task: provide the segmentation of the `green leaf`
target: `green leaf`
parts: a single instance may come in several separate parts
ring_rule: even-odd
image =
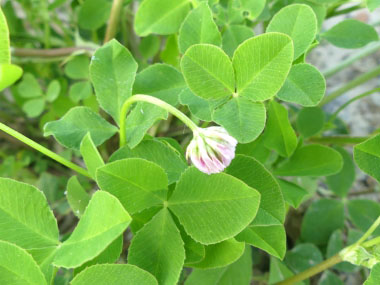
[[[359,199],[355,200],[348,200],[348,209],[349,217],[353,224],[359,229],[364,232],[368,230],[369,228],[380,215],[380,206],[378,202],[370,200]],[[376,236],[380,234],[380,228],[376,229],[373,235]]]
[[[160,38],[154,35],[150,35],[148,36],[141,39],[141,40],[138,48],[142,57],[145,59],[148,59],[154,57],[158,52],[159,54],[161,46],[161,42]]]
[[[328,270],[324,272],[319,280],[319,281],[318,285],[344,285],[343,281],[335,274],[329,270]]]
[[[252,272],[252,268],[251,249],[247,246],[242,256],[235,262],[226,267],[222,268],[210,269],[194,269],[191,274],[186,281],[184,285],[229,285],[234,284],[245,285],[249,285],[251,281]]]
[[[297,146],[297,138],[295,132],[292,127],[288,117],[288,110],[283,106],[275,101],[270,101],[268,108],[268,118],[265,131],[263,137],[264,143],[267,148],[276,150],[281,156],[289,157],[295,150]]]
[[[134,214],[132,222],[130,226],[131,231],[134,235],[158,213],[162,208],[162,206],[158,205],[159,206],[154,206],[141,211]]]
[[[380,6],[380,0],[366,0],[366,2],[367,6],[370,11],[373,11]],[[366,284],[364,285],[368,285],[370,284]]]
[[[111,162],[122,159],[129,158],[142,158],[155,163],[160,166],[164,169],[168,177],[168,184],[172,184],[174,182],[178,180],[182,172],[187,168],[187,164],[185,162],[173,148],[162,142],[155,140],[145,140],[135,147],[136,148],[130,149],[127,145],[117,151],[111,156],[109,161]]]
[[[380,283],[380,263],[377,263],[371,270],[370,274],[368,278],[364,283],[364,285],[376,285]]]
[[[192,263],[196,263],[199,262],[205,258],[206,250],[205,251],[205,246],[195,241],[188,235],[187,235],[185,231],[179,222],[176,222],[177,227],[180,229],[182,239],[184,243],[186,260],[185,258],[185,266],[191,266]]]
[[[280,259],[284,258],[286,251],[286,234],[284,226],[279,220],[275,218],[267,212],[258,210],[259,211],[253,223],[235,237],[239,241],[243,241],[249,244],[259,248]]]
[[[100,105],[106,112],[112,116],[115,122],[119,123],[120,110],[123,104],[132,94],[132,88],[138,66],[132,55],[125,47],[115,40],[111,40],[103,46],[96,50],[96,51],[92,58],[90,66],[90,77],[95,89],[96,96]]]
[[[259,162],[256,159],[242,155],[237,155],[226,170],[227,173],[239,179],[251,187],[257,190],[261,195],[260,207],[259,212],[262,211],[271,216],[281,224],[285,219],[285,207],[284,202],[280,188],[277,182],[271,173]],[[256,218],[254,222],[255,224]]]
[[[323,257],[319,249],[315,245],[307,243],[299,244],[290,251],[288,251],[285,260],[286,265],[296,273],[299,273],[305,270],[322,262],[323,261]]]
[[[324,146],[316,144],[311,144],[298,148],[291,157],[277,168],[274,173],[280,176],[323,176],[332,175],[338,173],[342,169],[343,165],[343,161],[342,157],[339,152],[331,148]]]
[[[244,23],[245,17],[244,18],[245,15],[249,16],[249,11],[245,10],[241,7],[241,0],[237,0],[227,1],[222,0],[222,5],[219,5],[213,8],[216,15],[215,15],[218,26],[224,27],[225,26],[232,24],[240,24]],[[254,2],[260,1],[261,3],[261,0],[255,0]],[[247,1],[243,2],[247,3]],[[259,8],[258,6],[255,7]]]
[[[130,148],[134,148],[141,142],[145,135],[148,130],[158,121],[163,119],[164,121],[168,116],[168,112],[160,107],[157,106],[150,103],[142,102],[138,102],[132,111],[128,115],[126,121],[126,130],[127,144]]]
[[[54,260],[54,264],[59,267],[70,268],[75,268],[92,259],[98,255],[119,236],[123,233],[131,221],[131,218],[122,205],[115,197],[104,191],[97,191],[92,197],[86,209],[77,226],[71,235],[58,249]]]
[[[89,98],[92,94],[92,89],[91,85],[89,81],[79,81],[81,82],[77,82],[70,86],[69,92],[69,96],[72,101],[77,103],[81,100],[83,100]]]
[[[36,187],[41,190],[46,197],[48,202],[48,204],[52,204],[58,200],[64,197],[64,193],[62,193],[62,187],[66,184],[67,180],[65,177],[61,177],[51,174],[48,172],[43,172],[40,176],[37,183],[36,182]],[[42,165],[37,167],[42,169],[46,167],[45,163],[42,160],[40,161],[37,159],[36,163]],[[33,156],[29,157],[26,160],[33,159]]]
[[[329,258],[335,255],[341,251],[344,247],[342,230],[338,229],[337,228],[331,235],[328,242],[326,252],[326,258]],[[344,261],[335,265],[333,268],[334,269],[340,270],[346,272],[353,272],[357,267],[354,265],[348,262]],[[348,236],[347,240],[347,244],[351,244],[350,238]],[[362,236],[362,233],[359,233],[360,237]],[[356,242],[358,240],[356,240],[352,242]]]
[[[326,181],[329,188],[331,190],[336,194],[341,197],[346,197],[355,180],[355,165],[352,158],[351,154],[347,152],[344,148],[337,146],[333,148],[338,151],[342,155],[343,161],[343,168],[337,174],[326,177]]]
[[[0,241],[0,284],[17,284],[40,285],[46,285],[47,283],[40,269],[37,264],[29,254],[23,249],[13,244],[4,241]]]
[[[223,34],[222,38],[222,42],[223,50],[231,57],[232,57],[234,52],[239,45],[246,40],[254,36],[254,33],[252,29],[246,26],[242,25],[231,25],[227,26]]]
[[[98,146],[111,137],[117,132],[117,128],[109,123],[99,115],[87,107],[74,107],[67,112],[60,120],[49,122],[44,126],[44,136],[53,135],[59,143],[66,147],[78,150],[80,148],[80,144],[84,136],[89,132],[95,145]]]
[[[0,64],[10,64],[11,60],[10,48],[9,33],[7,22],[3,12],[2,11],[0,7]]]
[[[244,252],[245,246],[245,242],[239,242],[234,239],[230,239],[214,244],[205,246],[205,255],[204,259],[197,263],[191,264],[191,267],[205,269],[224,267],[236,261],[241,257]]]
[[[324,4],[328,4],[333,3],[339,1],[337,0],[307,0],[312,2],[315,3]]]
[[[195,240],[204,244],[211,244],[220,242],[233,237],[247,226],[254,218],[257,212],[260,200],[260,194],[239,180],[229,175],[222,173],[209,176],[200,172],[196,168],[191,167],[184,172],[173,193],[168,202],[169,208],[177,217],[189,235]]]
[[[324,5],[324,0],[296,0],[292,3],[296,3],[305,4],[311,7],[317,19],[318,25],[318,27],[317,32],[321,31],[322,25],[326,17],[327,11],[327,5]],[[331,0],[332,2],[337,0]],[[328,1],[330,0],[326,0]]]
[[[320,36],[325,39],[334,45],[338,47],[351,49],[354,48],[360,48],[364,46],[373,41],[378,41],[379,37],[376,31],[373,26],[369,25],[357,20],[351,19],[343,20]]]
[[[81,266],[74,269],[74,276],[75,276],[87,268],[94,265],[99,264],[108,264],[117,262],[120,257],[121,254],[123,249],[123,241],[124,237],[123,234],[117,238],[101,253],[98,256],[91,260],[85,263]]]
[[[169,211],[165,207],[149,222],[140,230],[137,233],[133,239],[129,248],[128,259],[128,263],[135,265],[149,272],[155,276],[160,284],[177,284],[181,273],[185,258],[185,254],[184,245],[180,233],[173,220]]]
[[[6,178],[0,178],[0,240],[11,242],[25,249],[38,249],[51,246],[56,246],[58,243],[58,227],[53,213],[50,209],[43,193],[32,185],[22,183]]]
[[[265,163],[268,158],[270,154],[270,150],[265,147],[264,144],[263,140],[263,136],[262,135],[257,138],[257,139],[250,143],[244,144],[239,144],[237,145],[235,153],[244,155],[252,157],[256,159],[261,163]]]
[[[364,143],[357,144],[354,148],[354,159],[356,163],[360,169],[380,182],[380,151],[379,147],[380,141],[380,134],[368,139]]]
[[[191,113],[196,117],[201,120],[209,122],[212,121],[212,114],[215,108],[222,103],[226,101],[226,98],[221,99],[217,100],[207,100],[203,98],[196,96],[188,87],[180,93],[179,100],[182,105],[187,105]]]
[[[297,122],[297,128],[301,135],[306,138],[310,137],[319,133],[323,129],[325,121],[325,114],[321,108],[317,106],[315,107],[309,107],[301,109],[298,114],[296,124]]]
[[[299,104],[305,107],[316,106],[322,99],[325,93],[326,89],[326,83],[324,77],[318,69],[312,65],[304,63],[293,65],[287,78],[284,84],[276,96],[280,99],[284,101]]]
[[[178,0],[174,1],[170,0],[146,0],[141,3],[139,8],[135,16],[134,27],[137,35],[141,36],[145,36],[152,33],[163,35],[173,34],[178,31],[183,20],[186,16],[190,8],[190,2],[187,0]]]
[[[240,96],[244,96],[255,101],[264,101],[273,97],[278,92],[285,81],[291,67],[293,59],[293,46],[291,38],[284,34],[278,33],[267,33],[247,40],[240,45],[236,50],[233,57],[233,66],[235,71],[237,92]]]
[[[90,62],[88,56],[86,55],[79,55],[74,57],[65,65],[64,72],[69,78],[74,79],[88,79],[89,75],[89,66]],[[85,1],[87,2],[94,2],[98,0],[92,1]]]
[[[106,0],[85,0],[79,9],[78,18],[78,24],[80,28],[90,30],[97,30],[105,24],[109,18],[111,7],[111,3]]]
[[[76,176],[72,176],[68,181],[67,186],[67,200],[74,214],[79,217],[82,216],[90,200],[90,196],[83,188],[79,182]]]
[[[56,99],[59,95],[61,91],[61,86],[58,80],[54,80],[50,82],[47,88],[46,95],[46,99],[48,102],[52,102],[56,100]]]
[[[152,275],[136,266],[128,264],[104,264],[100,265],[95,265],[90,267],[83,271],[74,278],[69,284],[76,285],[104,285],[105,283],[109,285],[131,285],[135,284],[144,285],[158,285],[157,281]]]
[[[37,263],[47,282],[47,284],[51,284],[53,282],[55,275],[55,271],[56,269],[52,263],[57,249],[57,247],[48,247],[46,248],[33,250],[28,250],[28,253],[32,255],[33,258]]]
[[[177,37],[176,33],[172,35],[168,36],[166,40],[165,46],[161,52],[160,54],[160,58],[163,62],[171,65],[177,68],[179,68],[179,64],[180,60],[179,50]]]
[[[288,204],[297,209],[307,195],[309,194],[308,191],[296,184],[282,179],[277,179],[278,182],[282,191],[282,193],[284,197],[284,199]]]
[[[96,170],[100,167],[104,166],[104,162],[91,137],[91,133],[87,133],[83,138],[80,145],[80,152],[84,160],[86,166],[92,178],[95,178]]]
[[[97,182],[100,188],[108,192],[117,197],[128,212],[132,214],[156,205],[162,204],[166,196],[168,182],[166,173],[161,167],[154,163],[140,158],[129,158],[120,160],[107,164],[97,170]]]
[[[43,112],[45,105],[45,99],[41,98],[35,98],[37,99],[32,99],[27,101],[23,104],[22,109],[27,115],[29,118],[33,118],[38,116]]]
[[[23,76],[22,81],[17,85],[17,89],[20,96],[24,98],[34,98],[42,96],[42,90],[37,80],[33,74],[29,73],[25,73]]]
[[[243,10],[243,15],[250,20],[252,20],[256,18],[261,14],[265,7],[266,1],[267,0],[240,0],[241,8],[242,12]]]
[[[190,12],[187,16],[183,22],[179,31],[179,39],[178,37],[180,52],[183,53],[191,46],[197,44],[212,44],[217,46],[221,46],[222,39],[219,31],[217,26],[214,22],[212,12],[207,3],[208,2],[203,2]]]
[[[234,71],[229,57],[218,47],[206,44],[198,44],[190,47],[183,56],[181,62],[181,68],[185,79],[190,89],[196,95],[205,99],[218,99],[232,95],[235,89],[234,76]]]
[[[226,103],[215,110],[213,116],[213,120],[218,124],[223,126],[228,132],[231,135],[241,143],[247,143],[256,139],[262,132],[265,126],[266,118],[266,110],[264,104],[260,102],[253,102],[247,98],[238,96],[230,100]]]
[[[283,8],[277,13],[274,16],[270,22],[267,28],[266,32],[278,32],[283,33],[288,35],[292,38],[294,45],[294,59],[296,59],[301,55],[305,53],[314,40],[317,32],[317,19],[315,14],[310,6],[301,4],[292,4],[294,5],[289,5]]]
[[[276,258],[270,257],[270,262],[269,283],[270,284],[278,284],[276,283],[286,279],[293,276],[294,274],[285,264]],[[304,285],[304,282],[298,282],[293,285]]]
[[[326,199],[321,199],[314,202],[309,206],[303,219],[301,230],[301,237],[303,241],[313,243],[317,245],[326,245],[330,236],[334,231],[334,230],[343,228],[344,224],[344,206],[342,202],[338,200]]]
[[[23,72],[21,68],[19,66],[11,64],[0,64],[0,91],[1,91],[9,86],[10,86],[20,78]]]
[[[182,90],[186,88],[186,84],[181,73],[175,68],[169,65],[165,64],[161,64],[157,63],[146,68],[144,70],[137,74],[133,88],[133,94],[144,94],[153,96],[162,100],[174,106],[178,103],[178,97]]]

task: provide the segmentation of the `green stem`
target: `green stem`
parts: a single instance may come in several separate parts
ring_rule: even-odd
[[[339,15],[346,14],[353,11],[364,8],[363,4],[358,4],[358,5],[350,7],[340,10],[335,10],[331,13],[326,16],[326,19],[328,19]]]
[[[198,129],[197,125],[183,113],[174,107],[167,103],[157,98],[151,96],[138,94],[131,97],[127,100],[123,104],[120,114],[120,147],[124,146],[126,142],[126,118],[128,111],[133,103],[138,102],[145,102],[153,104],[162,108],[178,118],[194,132]]]
[[[363,83],[368,81],[380,75],[380,65],[372,70],[366,73],[359,76],[344,86],[333,92],[322,100],[319,106],[322,106],[328,103],[342,95],[348,91],[362,84]]]
[[[324,137],[312,137],[307,140],[310,142],[324,144],[334,144],[341,145],[352,144],[356,144],[361,143],[367,140],[370,137],[358,137],[340,136],[328,136]]]
[[[368,56],[374,53],[380,49],[380,41],[369,44],[365,47],[355,54],[349,57],[335,66],[323,72],[323,74],[326,78],[330,77],[335,74],[342,70],[351,65],[355,62],[360,59]]]
[[[44,36],[44,46],[46,49],[50,48],[51,45],[50,40],[51,31],[50,30],[50,19],[48,7],[48,1],[41,1],[41,9],[43,10],[42,19],[43,17]]]
[[[127,15],[128,11],[128,7],[125,7],[122,12],[121,15],[121,36],[122,34],[123,44],[124,46],[128,46],[128,30],[127,25],[128,27]]]
[[[79,47],[67,47],[63,48],[45,49],[22,48],[11,48],[11,50],[12,56],[19,57],[27,57],[48,58],[53,58],[57,57],[59,58],[64,57],[70,55],[75,52],[79,52],[83,51],[84,52],[93,53],[94,49],[91,47],[81,46],[77,46]]]
[[[372,235],[372,234],[377,228],[380,224],[380,215],[375,221],[365,233],[354,245],[358,246],[362,244],[368,237]]]
[[[50,48],[50,26],[48,21],[45,21],[44,24],[44,46],[46,49]]]
[[[113,2],[110,17],[105,36],[104,40],[104,44],[105,43],[111,40],[116,34],[117,29],[120,19],[120,17],[122,9],[123,0],[113,0]]]
[[[99,42],[99,38],[98,35],[97,30],[92,30],[91,34],[92,40],[93,42],[97,44]]]
[[[362,245],[364,248],[368,248],[378,244],[380,243],[380,237],[376,237],[376,238],[370,240],[362,243]]]
[[[91,177],[88,172],[84,169],[73,163],[69,161],[57,154],[53,152],[25,136],[9,127],[4,124],[0,123],[0,130],[1,130],[19,140],[47,156],[56,161],[67,167],[72,169],[77,172],[87,177],[91,178]]]
[[[57,15],[53,15],[54,18],[53,19],[56,24],[60,27],[63,33],[64,40],[66,41],[67,45],[71,46],[75,44],[73,40],[72,39],[72,31],[65,27],[65,26],[58,16]]]
[[[276,283],[276,285],[291,285],[309,278],[343,261],[340,255],[338,254],[327,259],[321,263],[308,269],[285,280],[280,282]]]
[[[347,106],[356,101],[360,99],[370,95],[377,92],[380,92],[380,88],[375,88],[375,89],[368,91],[357,96],[351,99],[337,109],[332,115],[328,121],[327,124],[332,123],[341,111],[347,107]]]
[[[355,243],[347,247],[342,250],[337,254],[327,259],[321,263],[308,269],[285,280],[275,284],[278,285],[291,285],[309,278],[343,261],[343,256],[349,252],[356,247],[361,245],[365,247],[369,247],[378,244],[380,241],[380,237],[378,237],[366,242],[364,242],[377,228],[380,224],[380,215],[362,237]]]

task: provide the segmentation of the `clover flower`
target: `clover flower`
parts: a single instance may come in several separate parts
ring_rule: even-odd
[[[199,128],[194,131],[194,136],[187,149],[186,154],[186,158],[192,162],[200,171],[209,174],[222,172],[231,162],[235,155],[235,150],[237,143],[236,139],[229,135],[227,131],[222,127],[214,126],[215,127],[203,128]]]

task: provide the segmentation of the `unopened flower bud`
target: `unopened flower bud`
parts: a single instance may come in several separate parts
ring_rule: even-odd
[[[192,162],[200,171],[209,174],[222,172],[231,162],[235,155],[235,150],[237,143],[236,139],[229,135],[225,128],[215,126],[213,127],[205,128],[203,129],[199,128],[194,132],[194,136],[187,149],[186,154],[186,158]]]

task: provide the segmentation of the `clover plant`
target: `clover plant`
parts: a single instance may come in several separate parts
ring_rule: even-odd
[[[73,284],[204,285],[223,284],[312,284],[344,284],[347,274],[360,275],[365,285],[380,284],[380,208],[378,196],[380,177],[380,135],[376,130],[365,137],[352,137],[338,113],[353,102],[380,91],[380,87],[369,90],[341,103],[333,112],[323,106],[354,88],[380,75],[380,66],[365,71],[348,83],[326,94],[326,79],[360,59],[380,49],[377,23],[366,23],[354,18],[350,12],[360,9],[373,11],[380,6],[379,0],[131,0],[33,0],[3,0],[0,12],[0,51],[1,129],[0,205],[0,284]],[[308,61],[308,54],[321,46],[330,44],[343,49],[357,49],[351,57],[323,72]],[[353,187],[359,172],[364,172],[371,187],[372,199],[357,198]],[[337,19],[331,29],[322,23],[331,19]]]

